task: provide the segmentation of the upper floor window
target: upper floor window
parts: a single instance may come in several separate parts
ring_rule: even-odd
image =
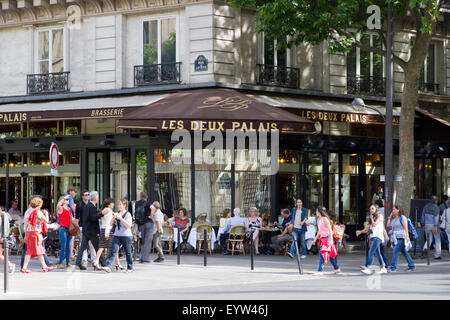
[[[35,69],[35,73],[42,74],[65,72],[64,35],[64,28],[58,27],[59,28],[39,29],[36,33],[36,42],[37,44],[35,49],[36,53]]]
[[[263,40],[264,44],[263,64],[268,65],[285,67],[288,66],[288,49],[285,48],[281,49],[277,49],[277,40],[264,36]]]
[[[143,65],[161,64],[174,63],[178,61],[177,44],[177,17],[168,17],[157,19],[147,20],[143,22]]]
[[[427,55],[425,59],[424,64],[420,72],[419,90],[423,92],[430,92],[439,93],[439,88],[437,83],[436,72],[436,48],[435,44],[430,44]]]
[[[352,94],[363,94],[377,96],[384,96],[385,94],[384,64],[383,57],[375,53],[362,50],[355,46],[351,51],[347,53],[347,58],[346,62],[347,70],[347,93]],[[371,47],[382,48],[382,44],[378,36],[367,34],[359,36],[359,41],[363,44]]]

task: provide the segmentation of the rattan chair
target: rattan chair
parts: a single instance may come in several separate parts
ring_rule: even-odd
[[[203,247],[204,235],[204,231],[205,229],[207,233],[207,237],[206,239],[208,247],[207,251],[208,250],[211,256],[212,252],[211,247],[212,239],[212,235],[213,229],[211,225],[207,224],[201,224],[196,227],[197,250],[197,254],[200,254],[201,251],[205,249]]]
[[[170,254],[172,254],[173,250],[174,232],[173,228],[172,227],[167,225],[163,225],[163,233],[161,236],[161,243],[167,242],[168,244],[168,249],[164,249],[163,247],[163,252],[167,252]]]
[[[232,227],[229,233],[229,237],[227,241],[227,247],[230,252],[231,250],[231,252],[233,256],[235,251],[240,252],[242,252],[244,256],[245,255],[244,242],[246,238],[246,230],[244,225],[237,225]]]

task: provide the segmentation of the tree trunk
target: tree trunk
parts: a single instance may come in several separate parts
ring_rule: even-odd
[[[431,38],[431,34],[421,34],[416,38],[416,43],[411,50],[411,56],[406,68],[404,69],[405,81],[404,89],[402,99],[399,134],[399,171],[402,181],[397,184],[397,196],[396,203],[404,208],[406,214],[409,216],[410,210],[410,203],[413,196],[415,164],[414,139],[414,124],[415,110],[419,105],[419,95],[418,93],[420,72],[427,54],[429,45]]]
[[[397,194],[396,203],[404,208],[405,213],[409,215],[410,205],[410,200],[413,196],[415,163],[414,158],[414,123],[415,109],[418,105],[418,89],[419,85],[418,80],[418,76],[408,68],[405,71],[405,85],[403,93],[402,100],[399,134],[399,140],[400,144],[399,153],[399,174],[401,177],[402,181],[396,184],[397,186]]]

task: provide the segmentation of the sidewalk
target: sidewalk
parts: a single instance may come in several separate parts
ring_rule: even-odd
[[[12,261],[17,264],[17,272],[10,277],[8,295],[0,294],[0,299],[160,299],[283,299],[279,287],[288,288],[292,293],[289,299],[314,299],[311,290],[335,296],[340,291],[342,296],[357,299],[363,298],[355,288],[361,288],[366,292],[374,293],[370,288],[369,277],[359,272],[359,266],[364,264],[365,254],[362,250],[350,254],[341,253],[337,259],[342,271],[341,275],[332,275],[332,267],[329,262],[325,267],[325,276],[311,276],[318,268],[318,255],[310,255],[305,259],[301,259],[304,272],[303,276],[299,274],[297,261],[286,256],[255,256],[254,271],[250,270],[250,256],[224,256],[220,254],[208,255],[208,267],[203,266],[203,255],[185,253],[181,255],[181,264],[177,265],[177,255],[166,255],[166,259],[163,263],[135,264],[135,271],[129,275],[116,270],[109,274],[101,271],[94,272],[91,266],[85,272],[74,268],[70,270],[55,270],[49,273],[43,273],[37,259],[33,259],[29,267],[34,271],[30,274],[20,274],[20,256],[12,255]],[[426,259],[415,259],[417,270],[412,273],[403,272],[407,264],[402,257],[399,262],[399,273],[387,274],[375,279],[377,281],[383,279],[381,289],[375,292],[385,299],[390,295],[396,294],[405,290],[414,294],[413,298],[429,299],[434,298],[449,298],[448,286],[438,285],[443,276],[449,279],[443,281],[449,283],[450,258],[448,252],[443,252],[441,261],[431,260],[431,266],[426,266]],[[50,257],[51,262],[56,261],[55,257]],[[391,250],[386,253],[391,258]],[[122,265],[126,264],[125,260],[121,260]],[[4,282],[0,280],[2,288]]]

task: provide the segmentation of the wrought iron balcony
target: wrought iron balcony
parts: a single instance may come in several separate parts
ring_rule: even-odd
[[[257,64],[257,68],[256,83],[259,85],[274,86],[278,87],[295,88],[295,89],[299,88],[300,80],[300,71],[298,68],[294,68],[281,66],[277,66],[261,64]]]
[[[439,92],[439,84],[433,83],[419,83],[419,92],[424,93],[432,93],[437,95],[441,94]]]
[[[360,76],[347,76],[347,94],[360,95],[362,94],[372,96],[386,96],[386,78],[382,77]]]
[[[164,84],[176,84],[181,82],[180,77],[180,70],[181,62],[175,62],[175,63],[144,65],[134,66],[134,87],[153,85]]]
[[[49,94],[54,93],[69,92],[69,72],[58,72],[60,73],[37,74],[33,74],[27,75],[27,95]]]

